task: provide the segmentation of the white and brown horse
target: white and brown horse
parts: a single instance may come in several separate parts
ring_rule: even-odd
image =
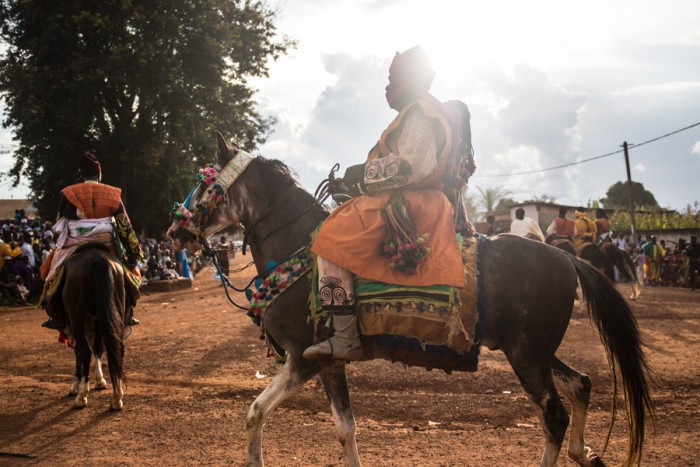
[[[551,246],[510,235],[503,235],[481,242],[480,279],[485,290],[486,314],[481,326],[480,345],[503,352],[520,381],[540,420],[545,440],[541,466],[555,466],[570,419],[559,395],[559,391],[572,403],[571,430],[568,454],[576,463],[586,466],[603,465],[602,459],[583,441],[591,389],[591,378],[567,365],[555,356],[569,323],[579,283],[591,318],[608,353],[614,379],[620,377],[625,398],[629,440],[626,463],[638,462],[641,456],[647,421],[652,411],[647,368],[637,323],[627,303],[608,279],[588,263]],[[217,132],[218,158],[216,169],[227,175],[218,206],[201,220],[194,235],[175,222],[168,233],[190,248],[196,248],[197,236],[205,238],[232,224],[240,224],[245,229],[258,272],[264,271],[268,261],[279,261],[309,243],[309,235],[328,214],[307,192],[298,186],[283,163],[250,155],[230,146]],[[349,465],[360,465],[344,362],[327,359],[306,360],[301,353],[314,342],[314,329],[307,306],[310,289],[309,281],[299,280],[273,301],[263,314],[262,323],[266,339],[286,355],[286,362],[274,379],[252,404],[247,416],[248,448],[247,466],[262,466],[262,432],[265,421],[272,411],[313,376],[319,375],[329,399],[339,439]],[[203,182],[193,190],[184,208],[194,211],[197,200],[206,199],[210,188]],[[393,358],[391,352],[378,348],[371,358]],[[231,166],[239,166],[231,178]],[[613,382],[613,398],[619,387]],[[535,459],[520,459],[525,463],[534,463]]]

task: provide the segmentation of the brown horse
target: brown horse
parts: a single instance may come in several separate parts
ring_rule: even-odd
[[[614,245],[608,244],[597,245],[592,243],[588,243],[578,250],[579,257],[589,262],[600,271],[612,282],[616,282],[615,273],[615,267],[622,273],[627,275],[632,280],[632,293],[629,299],[634,300],[640,296],[641,292],[641,281],[637,273],[636,267],[630,256],[625,250],[621,249]],[[550,244],[576,256],[577,252],[571,241],[558,241],[554,240]]]
[[[637,323],[626,301],[606,278],[586,262],[550,246],[511,235],[502,235],[480,242],[480,278],[484,291],[486,312],[481,323],[479,345],[503,351],[541,420],[545,441],[541,465],[555,466],[569,422],[569,416],[559,396],[558,389],[569,399],[573,410],[568,454],[578,464],[588,466],[603,465],[602,460],[583,440],[591,389],[591,378],[567,365],[555,356],[569,323],[579,281],[588,311],[608,354],[614,379],[620,376],[626,401],[629,440],[626,463],[638,462],[641,456],[647,419],[653,413],[647,379],[648,369],[642,349]],[[218,169],[250,161],[225,190],[223,201],[195,229],[185,230],[176,222],[169,229],[170,236],[189,247],[231,224],[239,224],[244,227],[258,271],[264,271],[267,261],[284,259],[309,242],[309,234],[327,215],[327,211],[296,183],[283,163],[249,155],[232,147],[217,133]],[[307,306],[310,289],[309,280],[299,280],[272,302],[261,317],[266,340],[285,355],[285,363],[273,380],[252,404],[247,416],[248,448],[247,466],[262,466],[262,430],[268,415],[297,389],[315,375],[319,375],[329,398],[339,438],[349,465],[360,465],[344,362],[327,359],[305,359],[301,353],[314,342],[314,329]],[[211,189],[200,183],[185,202],[190,211]],[[378,346],[371,358],[397,359],[395,354]],[[455,351],[443,353],[453,359]],[[617,393],[617,384],[613,384],[613,398]]]
[[[125,286],[125,276],[119,259],[103,247],[91,245],[78,252],[66,261],[60,286],[53,299],[60,301],[55,305],[63,307],[67,320],[66,334],[74,348],[76,361],[75,377],[69,393],[76,396],[73,404],[73,408],[82,408],[87,405],[89,390],[89,375],[92,354],[96,357],[95,375],[96,389],[102,389],[106,387],[103,375],[100,357],[106,350],[113,393],[109,403],[112,410],[121,410],[123,406],[123,384],[125,380],[123,367],[124,347],[124,319],[127,300]]]

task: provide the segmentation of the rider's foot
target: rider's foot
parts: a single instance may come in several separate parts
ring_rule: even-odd
[[[41,327],[45,327],[49,329],[59,330],[63,330],[66,326],[62,323],[61,323],[53,318],[49,318],[46,322],[42,323]]]
[[[141,324],[139,323],[141,322],[132,316],[126,323],[127,326],[133,326]]]

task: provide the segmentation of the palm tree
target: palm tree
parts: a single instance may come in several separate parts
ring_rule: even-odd
[[[487,188],[485,190],[479,187],[476,187],[480,194],[480,198],[477,202],[477,206],[482,207],[485,213],[493,212],[497,207],[500,201],[504,200],[512,194],[510,191],[503,187]]]

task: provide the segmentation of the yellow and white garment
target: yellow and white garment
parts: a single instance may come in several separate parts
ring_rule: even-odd
[[[59,235],[57,242],[56,252],[54,255],[49,273],[45,281],[48,282],[53,278],[56,272],[80,245],[87,243],[95,243],[104,245],[108,247],[114,247],[113,226],[113,217],[104,217],[106,218],[93,219],[71,220],[62,217],[55,225],[52,230]]]

